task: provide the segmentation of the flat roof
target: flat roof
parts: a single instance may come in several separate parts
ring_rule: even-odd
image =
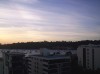
[[[70,59],[70,56],[62,55],[50,55],[46,56],[40,55],[34,55],[31,57],[41,58],[46,59],[50,59],[48,60],[53,59]]]
[[[11,53],[13,52],[4,52],[4,54],[13,55],[26,55],[23,53],[15,52]]]

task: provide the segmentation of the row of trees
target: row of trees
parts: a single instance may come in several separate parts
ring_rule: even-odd
[[[46,41],[40,42],[28,42],[24,43],[24,42],[19,43],[5,44],[4,45],[0,44],[0,49],[36,49],[43,48],[56,49],[66,49],[70,48],[73,49],[77,49],[77,47],[81,45],[94,44],[100,44],[100,40],[85,40],[83,41],[78,41],[72,42],[74,41],[67,41],[69,42],[65,41],[60,41],[52,42],[52,41],[50,42]]]

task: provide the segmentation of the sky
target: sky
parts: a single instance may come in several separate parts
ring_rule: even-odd
[[[99,40],[100,38],[100,0],[0,0],[0,43],[10,43],[35,41],[45,41],[43,40],[50,41],[63,41],[61,40],[70,41],[89,40]]]

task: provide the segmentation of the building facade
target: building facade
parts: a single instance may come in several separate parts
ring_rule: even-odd
[[[4,59],[0,58],[0,74],[3,74],[3,60]]]
[[[3,64],[4,69],[3,70],[3,74],[26,74],[25,70],[26,72],[25,67],[24,58],[24,54],[20,53],[14,53],[7,52],[3,53],[3,61],[4,59]]]
[[[100,45],[96,45],[91,44],[87,45],[82,45],[78,47],[77,52],[78,60],[78,64],[84,68],[84,69],[88,69],[95,70],[99,68],[100,68]]]
[[[30,69],[29,71],[32,71],[28,74],[70,74],[71,68],[71,64],[70,66],[71,60],[71,58],[69,56],[63,55],[58,54],[60,53],[56,54],[51,54],[53,55],[49,54],[48,50],[46,50],[40,53],[42,54],[39,55],[35,55],[31,56],[30,62],[28,62],[32,65],[29,65]]]
[[[69,51],[63,50],[51,50],[45,49],[42,49],[38,50],[33,50],[32,52],[27,50],[23,51],[19,50],[21,51],[17,50],[19,51],[12,50],[8,50],[2,51],[3,55],[3,60],[4,58],[3,64],[3,68],[4,66],[3,71],[4,73],[2,74],[69,74],[71,70],[72,65],[73,66],[72,64],[77,64],[73,61],[72,63],[73,58],[74,59],[76,52],[71,51],[67,50]],[[74,57],[71,55],[74,54]]]

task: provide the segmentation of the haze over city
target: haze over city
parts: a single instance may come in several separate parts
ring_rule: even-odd
[[[0,0],[0,43],[9,43],[18,42],[37,41],[45,41],[43,40],[52,41],[58,41],[63,40],[68,41],[87,40],[99,40],[100,38],[100,0]]]

